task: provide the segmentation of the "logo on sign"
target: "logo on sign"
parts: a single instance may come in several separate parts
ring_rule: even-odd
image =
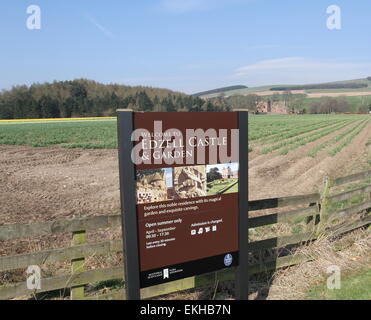
[[[169,269],[167,268],[168,269],[164,269],[163,272],[163,279],[169,279]]]
[[[225,254],[224,261],[224,265],[228,267],[229,266],[232,264],[233,258],[231,254],[227,254],[226,256]]]

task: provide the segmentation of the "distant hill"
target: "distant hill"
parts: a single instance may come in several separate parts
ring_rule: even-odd
[[[362,92],[371,92],[371,77],[367,78],[323,83],[305,84],[307,85],[293,84],[271,85],[260,86],[258,87],[238,88],[240,89],[233,88],[228,90],[225,89],[223,92],[225,96],[246,95],[250,94],[267,95],[271,95],[275,92],[291,90],[289,91],[303,91],[302,93],[306,94],[313,93],[325,93]],[[208,92],[199,94],[200,97],[207,98],[211,98],[216,97],[216,93],[212,93],[213,89]]]
[[[233,90],[246,89],[249,87],[242,85],[234,85],[236,86],[231,86],[220,88],[215,89],[206,91],[193,94],[193,96],[203,96],[213,94],[215,94],[227,92]]]
[[[341,82],[337,83],[327,83],[319,84],[307,85],[287,86],[277,87],[273,87],[269,90],[274,91],[288,91],[303,90],[307,90],[320,89],[318,90],[327,89],[354,89],[367,88],[369,83],[349,82],[345,83]]]
[[[271,85],[233,90],[223,92],[223,100],[233,108],[244,108],[248,109],[252,112],[256,112],[259,105],[269,103],[272,107],[276,104],[283,104],[290,112],[297,113],[318,113],[318,110],[325,110],[328,106],[332,106],[333,110],[338,110],[338,112],[367,112],[371,111],[371,77],[361,79],[340,81],[325,83],[302,85]],[[221,99],[216,93],[200,96],[213,102]]]

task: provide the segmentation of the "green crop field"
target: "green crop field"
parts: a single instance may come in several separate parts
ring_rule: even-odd
[[[251,116],[249,126],[250,150],[260,149],[260,154],[267,154],[275,152],[279,155],[284,155],[300,147],[311,143],[315,143],[321,139],[325,139],[325,142],[315,146],[308,156],[315,157],[322,149],[333,148],[328,150],[330,156],[334,156],[352,142],[355,137],[369,128],[369,124],[371,119],[370,115],[335,115],[277,116],[269,115],[267,116]]]
[[[5,122],[0,123],[0,145],[25,145],[37,147],[59,146],[65,148],[84,148],[88,149],[113,148],[117,148],[117,127],[116,120],[105,120],[94,120],[50,122],[14,122],[9,123]]]
[[[302,146],[313,143],[320,139],[326,139],[314,147],[307,156],[316,157],[320,151],[326,150],[330,156],[334,156],[348,145],[360,134],[369,128],[371,116],[367,115],[251,115],[249,119],[249,151],[254,151],[257,147],[262,154],[276,153],[280,155],[284,155]],[[117,124],[115,119],[104,119],[100,120],[41,121],[33,122],[0,122],[0,145],[23,145],[39,147],[57,146],[63,148],[84,148],[88,149],[117,148]]]

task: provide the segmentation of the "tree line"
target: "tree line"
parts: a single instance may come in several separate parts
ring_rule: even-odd
[[[310,113],[315,114],[322,114],[339,113],[352,112],[352,106],[346,99],[342,98],[334,99],[336,98],[328,98],[319,100],[312,103],[309,109]],[[364,104],[358,107],[358,112],[366,113],[371,111],[371,103],[367,104]]]
[[[308,105],[306,94],[293,94],[289,89],[282,93],[274,92],[269,96],[262,97],[255,94],[228,96],[222,94],[215,98],[205,99],[165,89],[138,86],[134,87],[115,84],[102,84],[88,79],[79,79],[77,80],[19,86],[0,92],[0,119],[51,118],[63,118],[93,116],[112,116],[116,114],[116,109],[127,108],[139,111],[228,111],[235,109],[247,109],[251,112],[256,112],[259,102],[279,103],[287,108],[288,112],[297,113],[316,113],[349,112],[355,111],[362,112],[371,111],[371,101],[367,98],[360,106],[353,106],[344,98],[323,98]]]
[[[50,83],[17,86],[0,93],[0,119],[50,118],[63,118],[93,116],[113,116],[118,108],[128,108],[138,111],[228,111],[232,109],[225,100],[219,100],[214,102],[200,98],[165,89],[138,86],[134,87],[116,84],[105,85],[91,80],[79,79],[71,81],[62,81]]]

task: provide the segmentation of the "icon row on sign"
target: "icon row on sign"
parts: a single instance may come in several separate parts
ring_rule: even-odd
[[[197,234],[199,235],[204,233],[213,232],[217,231],[217,227],[218,226],[214,225],[210,227],[204,227],[204,228],[202,227],[197,230],[198,229],[192,229],[191,231],[191,235],[197,235]]]

